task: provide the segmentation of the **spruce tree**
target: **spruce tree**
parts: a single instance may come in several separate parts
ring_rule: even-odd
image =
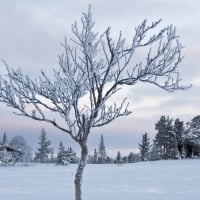
[[[93,160],[93,164],[97,164],[98,162],[98,153],[95,147],[94,151]]]
[[[2,140],[2,145],[4,145],[2,146],[7,145],[8,141],[6,133],[4,132]]]
[[[39,144],[38,142],[39,146],[38,151],[37,151],[35,160],[37,160],[41,163],[46,163],[48,160],[48,154],[52,152],[50,151],[53,150],[49,147],[51,144],[51,143],[47,138],[47,134],[43,128],[41,131],[41,133],[39,137]]]
[[[150,151],[150,160],[155,161],[156,160],[160,160],[161,158],[160,151],[161,153],[161,148],[156,139],[154,139],[153,142],[152,147]]]
[[[65,149],[62,143],[62,140],[59,144],[58,152],[56,162],[58,165],[63,165],[64,164],[65,156],[65,152],[64,154]]]
[[[200,130],[200,115],[196,115],[198,116],[193,117],[192,121],[191,119],[190,127],[196,129]]]
[[[99,147],[98,158],[98,163],[100,164],[104,164],[106,160],[106,148],[105,148],[103,135],[101,135]]]
[[[76,153],[75,153],[71,147],[70,147],[65,151],[66,159],[69,163],[76,163],[77,161]]]
[[[52,147],[51,151],[50,155],[51,153],[50,157],[50,161],[48,162],[52,163],[56,163],[56,158],[54,156],[54,149]]]
[[[140,145],[139,143],[139,148],[142,161],[147,161],[149,156],[150,146],[150,140],[147,133],[146,133],[142,135],[142,140]]]
[[[76,163],[77,161],[76,153],[75,153],[71,147],[69,147],[66,151],[65,148],[62,143],[62,140],[59,145],[59,149],[58,151],[56,163],[59,165],[65,165],[71,163]]]
[[[118,150],[116,159],[115,163],[117,164],[121,164],[122,162],[122,158],[120,150],[119,152]]]
[[[128,163],[133,163],[134,161],[134,155],[131,151],[131,153],[129,153],[128,158]]]

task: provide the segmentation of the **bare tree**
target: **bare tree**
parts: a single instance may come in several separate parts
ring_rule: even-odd
[[[64,53],[59,56],[59,69],[54,71],[54,79],[52,80],[41,70],[41,74],[37,80],[33,80],[28,76],[23,75],[21,70],[15,70],[11,68],[3,61],[7,68],[7,78],[1,78],[0,85],[0,101],[19,111],[15,114],[28,117],[36,120],[50,123],[57,128],[69,134],[74,141],[80,145],[81,151],[81,157],[75,177],[75,200],[81,200],[81,183],[83,171],[85,166],[88,153],[87,140],[92,128],[104,126],[119,117],[129,115],[128,104],[125,97],[119,106],[115,103],[109,105],[107,101],[125,85],[134,85],[139,81],[149,83],[171,92],[179,89],[183,90],[187,88],[182,86],[181,87],[179,75],[177,68],[183,57],[181,55],[182,46],[176,33],[176,29],[171,25],[166,27],[155,33],[155,28],[160,24],[161,19],[148,25],[146,20],[136,27],[132,39],[131,43],[127,43],[121,32],[115,42],[111,36],[111,27],[107,28],[101,35],[94,31],[94,23],[92,16],[91,8],[89,7],[88,12],[83,14],[80,25],[76,21],[72,26],[73,38],[69,41],[65,40],[64,46]],[[141,48],[146,48],[147,52],[146,59],[138,63],[133,64],[135,52]],[[59,121],[56,114],[59,114],[65,123]],[[51,118],[49,112],[54,113],[55,118]]]

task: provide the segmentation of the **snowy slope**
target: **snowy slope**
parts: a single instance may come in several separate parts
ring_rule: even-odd
[[[190,200],[200,200],[200,160],[184,160],[182,161],[162,161],[128,164],[119,166],[115,165],[87,165],[84,176],[83,187],[84,193],[83,191],[84,200],[170,200]],[[0,199],[7,200],[74,200],[74,187],[73,182],[76,165],[72,165],[65,167],[50,165],[35,165],[28,167],[0,167]]]

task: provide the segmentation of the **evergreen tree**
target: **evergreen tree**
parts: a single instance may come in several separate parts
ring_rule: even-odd
[[[78,159],[77,160],[76,154],[70,146],[66,151],[66,153],[65,151],[66,155],[67,161],[69,161],[69,163],[77,163]]]
[[[70,146],[66,151],[65,148],[62,143],[62,140],[59,145],[59,151],[58,149],[57,159],[56,163],[59,165],[65,165],[71,163],[76,163],[77,161],[76,154],[72,149]]]
[[[198,115],[194,117],[191,121],[192,122],[188,124],[190,124],[190,128],[192,128],[200,130],[200,115]]]
[[[128,156],[123,156],[122,159],[122,163],[128,163]]]
[[[185,156],[184,153],[184,122],[179,120],[178,118],[177,118],[174,123],[174,131],[176,135],[177,145],[178,151],[181,158],[183,158]]]
[[[155,160],[159,160],[162,158],[160,156],[161,148],[158,144],[157,140],[155,140],[157,139],[153,140],[153,144],[151,149],[150,152],[150,160],[155,161]]]
[[[173,119],[169,119],[169,117],[161,116],[159,121],[155,124],[157,132],[155,139],[156,141],[156,143],[159,147],[160,152],[159,152],[161,160],[162,159],[175,159],[178,157],[178,153],[177,144],[176,135],[173,129],[173,124],[172,126]]]
[[[122,162],[122,158],[120,150],[119,152],[118,150],[117,155],[115,162],[117,164],[121,164]]]
[[[106,164],[110,164],[114,162],[112,158],[108,156],[106,158]]]
[[[191,121],[192,122],[188,122],[187,125],[188,128],[184,131],[184,143],[186,154],[187,157],[200,156],[200,115],[196,115]]]
[[[51,142],[47,139],[47,135],[44,129],[43,130],[42,128],[41,133],[39,137],[39,146],[38,150],[36,154],[35,160],[37,160],[41,163],[46,163],[48,160],[48,154],[51,153],[51,148],[49,147],[51,144]]]
[[[93,164],[97,164],[98,162],[98,153],[95,147],[94,151],[93,160]]]
[[[100,164],[104,164],[106,160],[106,148],[105,148],[103,135],[101,135],[99,147],[98,158],[98,163]]]
[[[129,153],[128,158],[128,163],[134,163],[134,155],[131,151],[131,153]]]
[[[2,145],[7,145],[8,141],[6,133],[4,132],[2,140]]]
[[[92,155],[88,155],[87,162],[87,164],[94,164],[94,156]]]
[[[56,162],[58,165],[63,165],[65,160],[65,149],[62,143],[62,140],[59,144],[58,152]]]
[[[51,152],[50,158],[49,162],[52,163],[56,163],[56,158],[54,156],[54,149],[52,147]]]
[[[141,156],[142,161],[147,161],[149,156],[150,146],[150,140],[147,133],[146,133],[142,135],[142,141],[140,145],[139,143],[139,148]]]

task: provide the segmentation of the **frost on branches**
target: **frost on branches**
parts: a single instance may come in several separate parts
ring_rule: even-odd
[[[180,78],[177,70],[179,65],[183,58],[181,54],[182,46],[176,33],[176,28],[171,25],[164,28],[154,34],[149,34],[160,24],[161,20],[149,24],[146,19],[136,27],[130,44],[127,42],[121,31],[116,40],[112,39],[110,27],[100,34],[93,29],[95,24],[92,17],[91,7],[89,7],[88,12],[83,14],[80,24],[76,21],[72,26],[73,37],[70,41],[66,39],[63,45],[64,53],[59,56],[59,68],[54,70],[54,78],[50,79],[43,70],[37,80],[31,79],[28,75],[24,75],[20,70],[15,70],[11,68],[3,61],[7,69],[7,75],[0,80],[0,101],[17,110],[16,114],[28,117],[35,120],[47,122],[70,135],[81,147],[81,157],[75,178],[75,186],[76,200],[81,200],[81,182],[83,170],[86,164],[86,159],[88,154],[87,141],[91,128],[98,127],[105,125],[117,118],[122,116],[126,116],[131,113],[128,109],[128,103],[126,98],[118,105],[114,102],[111,104],[107,104],[108,100],[125,85],[135,86],[139,81],[152,84],[170,92],[179,89],[183,90],[187,88],[180,85]],[[140,48],[146,48],[147,52],[146,59],[137,63],[133,64],[134,55]],[[59,121],[57,113],[63,119],[65,123]],[[56,114],[49,116],[49,112]]]

